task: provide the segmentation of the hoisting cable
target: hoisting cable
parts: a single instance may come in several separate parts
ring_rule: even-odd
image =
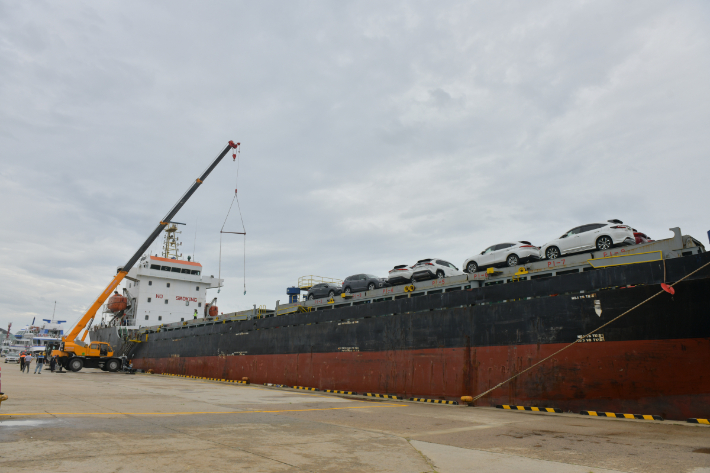
[[[221,279],[221,261],[222,239],[222,234],[235,234],[244,236],[243,243],[243,274],[244,294],[246,294],[246,280],[245,273],[246,251],[246,232],[241,211],[240,204],[238,198],[238,181],[239,173],[240,143],[237,143],[233,155],[233,161],[237,161],[237,167],[235,187],[235,192],[226,216],[220,231],[219,267],[218,278]],[[237,232],[223,231],[232,208],[235,201],[237,202],[243,232]],[[217,289],[219,294],[221,289]]]
[[[710,261],[702,266],[670,285],[662,284],[663,289],[630,309],[602,325],[596,329],[581,337],[541,360],[529,367],[505,380],[492,388],[472,398],[470,402],[474,402],[498,388],[504,385],[519,376],[555,356],[579,342],[586,339],[591,335],[617,320],[663,293],[667,292],[671,294],[675,294],[674,286],[684,280],[701,270],[710,265]]]

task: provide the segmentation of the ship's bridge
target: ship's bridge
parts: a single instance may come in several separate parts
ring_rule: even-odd
[[[156,270],[183,274],[200,275],[202,270],[202,265],[196,262],[155,256],[150,256],[148,264],[150,270]]]

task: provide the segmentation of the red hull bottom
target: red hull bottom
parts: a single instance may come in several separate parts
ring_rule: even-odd
[[[240,379],[245,376],[255,383],[268,383],[329,389],[445,399],[457,399],[464,395],[477,395],[561,348],[564,344],[533,345],[361,352],[196,357],[186,358],[134,359],[134,367],[157,372],[227,379]],[[671,419],[710,418],[710,338],[697,339],[579,343],[482,398],[477,405],[510,404],[560,408],[569,411],[591,410],[622,413],[655,414]]]

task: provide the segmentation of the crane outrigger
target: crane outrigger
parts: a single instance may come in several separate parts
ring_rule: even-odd
[[[122,360],[114,355],[112,347],[107,342],[98,342],[84,343],[88,330],[98,310],[118,286],[130,270],[166,227],[193,194],[231,149],[236,149],[241,144],[230,141],[227,145],[202,174],[190,187],[160,222],[150,235],[124,266],[120,267],[112,280],[69,333],[63,337],[58,349],[52,351],[51,356],[57,356],[61,366],[72,371],[80,371],[83,367],[100,368],[110,371],[118,371],[122,366]],[[82,331],[84,331],[82,338],[78,338]]]

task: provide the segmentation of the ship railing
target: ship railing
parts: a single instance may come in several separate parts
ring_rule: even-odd
[[[298,284],[298,288],[303,290],[307,290],[311,288],[314,284],[328,283],[342,285],[343,280],[335,278],[331,278],[319,276],[311,275],[299,277]]]

